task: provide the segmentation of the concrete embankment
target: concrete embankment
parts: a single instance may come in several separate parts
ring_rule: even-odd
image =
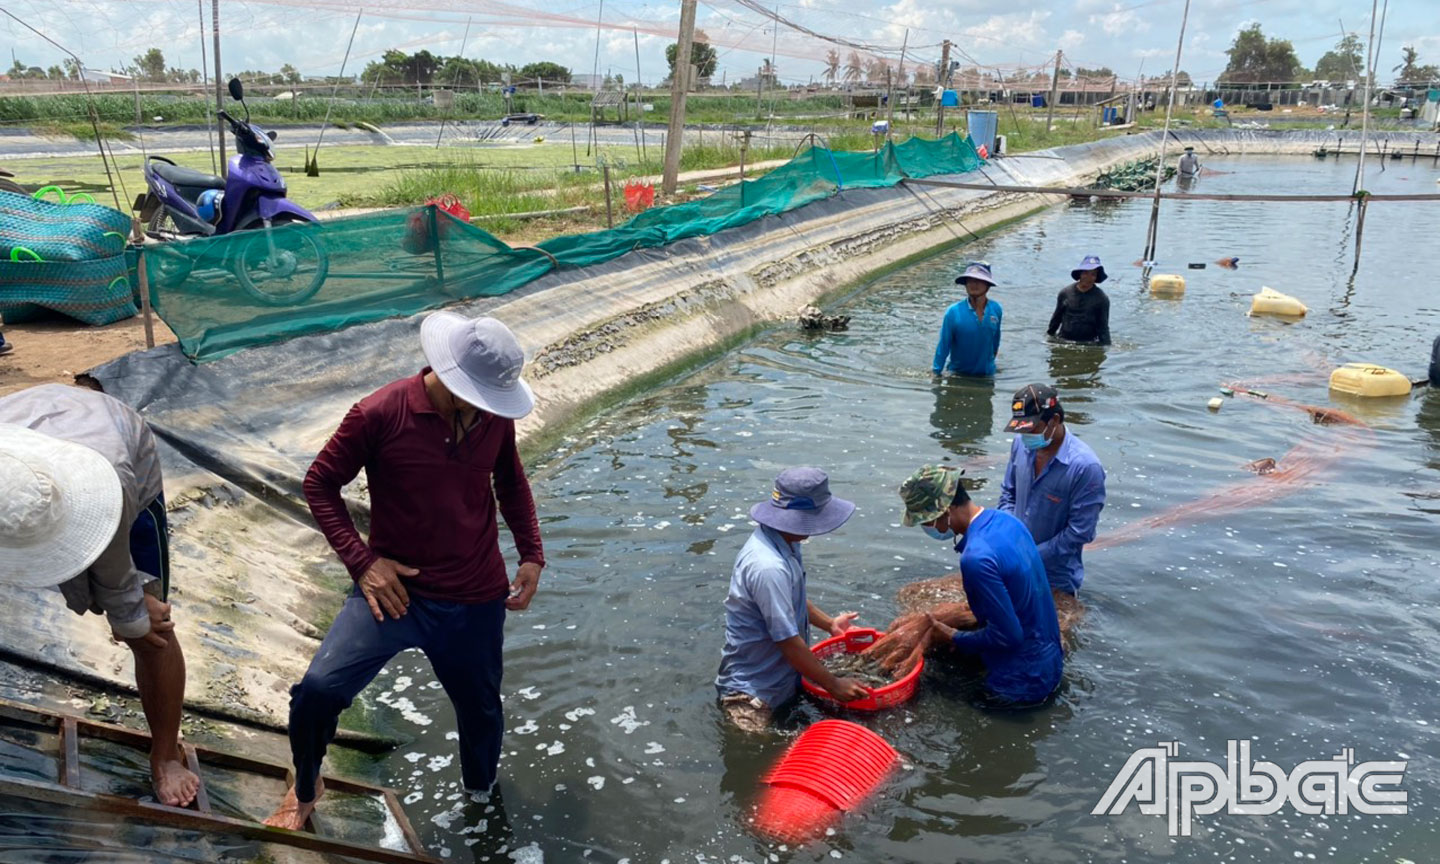
[[[172,508],[176,616],[191,668],[188,697],[193,704],[277,726],[285,723],[288,688],[302,673],[350,580],[309,521],[299,490],[305,469],[350,405],[368,392],[422,367],[417,318],[396,319],[252,349],[203,366],[191,366],[173,346],[132,354],[91,372],[107,390],[143,411],[163,443],[167,496]],[[454,306],[462,314],[494,314],[513,328],[531,356],[527,374],[537,394],[538,408],[520,427],[531,456],[575,421],[688,365],[716,355],[757,329],[782,323],[803,305],[839,295],[885,269],[972,238],[984,230],[1064,199],[1057,196],[901,185],[892,189],[849,190],[791,213],[661,249],[640,249],[604,266],[551,273],[515,293]],[[0,608],[0,642],[7,653],[124,684],[130,677],[129,657],[105,638],[103,624],[67,613],[57,594],[20,591]],[[946,179],[1028,186],[1080,186],[1110,167],[1159,152],[1158,132],[991,161],[978,172]],[[1201,153],[1308,155],[1318,146],[1336,146],[1330,133],[1181,132],[1168,145],[1172,153],[1192,141]],[[362,478],[348,490],[363,527],[366,494]],[[1408,136],[1403,149],[1435,150],[1436,136]]]

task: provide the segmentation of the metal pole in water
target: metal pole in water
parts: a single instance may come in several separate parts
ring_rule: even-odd
[[[1351,193],[1360,192],[1363,183],[1368,134],[1369,112],[1371,93],[1371,81],[1373,77],[1375,59],[1374,55],[1375,43],[1376,15],[1378,8],[1378,0],[1372,0],[1372,10],[1363,95],[1362,116],[1362,136],[1356,175]]]
[[[1170,81],[1170,93],[1168,102],[1159,158],[1157,162],[1154,196],[1145,251],[1142,259],[1148,266],[1154,259],[1158,234],[1158,225],[1161,185],[1164,176],[1165,154],[1170,132],[1176,89],[1174,85],[1177,78],[1183,47],[1183,40],[1188,20],[1188,11],[1190,7],[1190,0],[1186,0],[1179,37],[1177,41],[1177,51]]]

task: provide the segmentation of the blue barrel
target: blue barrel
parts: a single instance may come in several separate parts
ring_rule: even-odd
[[[998,111],[968,110],[967,115],[967,124],[970,138],[977,149],[983,145],[991,155],[995,154],[995,140],[998,129]]]
[[[1043,108],[1046,104],[1046,97],[1042,94],[1032,94],[1031,101],[1031,106],[1034,108]]]

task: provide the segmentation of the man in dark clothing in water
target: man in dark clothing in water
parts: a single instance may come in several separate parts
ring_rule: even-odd
[[[1097,285],[1108,278],[1098,256],[1091,255],[1084,258],[1079,266],[1071,272],[1074,283],[1059,292],[1056,307],[1048,326],[1047,334],[1067,341],[1108,345],[1111,341],[1109,327],[1109,299]]]

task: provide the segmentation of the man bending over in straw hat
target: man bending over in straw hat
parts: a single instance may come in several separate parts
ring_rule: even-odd
[[[848,630],[858,613],[844,612],[831,618],[808,601],[800,543],[808,537],[833,532],[846,522],[856,509],[852,502],[830,495],[827,474],[816,468],[790,468],[778,475],[770,499],[753,505],[750,515],[759,525],[737,556],[725,605],[725,643],[716,685],[726,718],[747,731],[760,731],[769,725],[773,712],[795,697],[802,675],[829,691],[839,701],[853,701],[869,693],[856,679],[836,677],[821,664],[809,648],[809,625],[813,625],[836,637]]]
[[[490,317],[471,319],[439,311],[422,322],[421,344],[429,365],[417,375],[393,382],[354,405],[308,471],[303,487],[313,516],[356,583],[302,680],[292,688],[289,727],[296,783],[266,824],[296,830],[302,829],[324,788],[318,781],[324,754],[335,733],[339,715],[395,654],[413,647],[424,651],[457,713],[463,784],[472,793],[487,793],[496,780],[503,730],[501,699],[503,627],[507,611],[526,610],[536,590],[544,560],[535,507],[516,444],[514,421],[533,410],[531,389],[520,378],[525,354],[507,326]],[[340,491],[365,468],[372,509],[368,541],[359,536]],[[521,558],[515,579],[509,582],[498,542],[497,501]]]
[[[38,386],[0,399],[0,583],[30,588],[58,587],[72,611],[104,613],[115,637],[128,645],[134,655],[136,682],[151,739],[151,776],[158,802],[172,806],[188,806],[197,794],[199,779],[187,769],[180,745],[180,724],[185,684],[185,664],[168,603],[169,563],[161,471],[152,434],[141,417],[118,400],[94,391],[53,384]]]

